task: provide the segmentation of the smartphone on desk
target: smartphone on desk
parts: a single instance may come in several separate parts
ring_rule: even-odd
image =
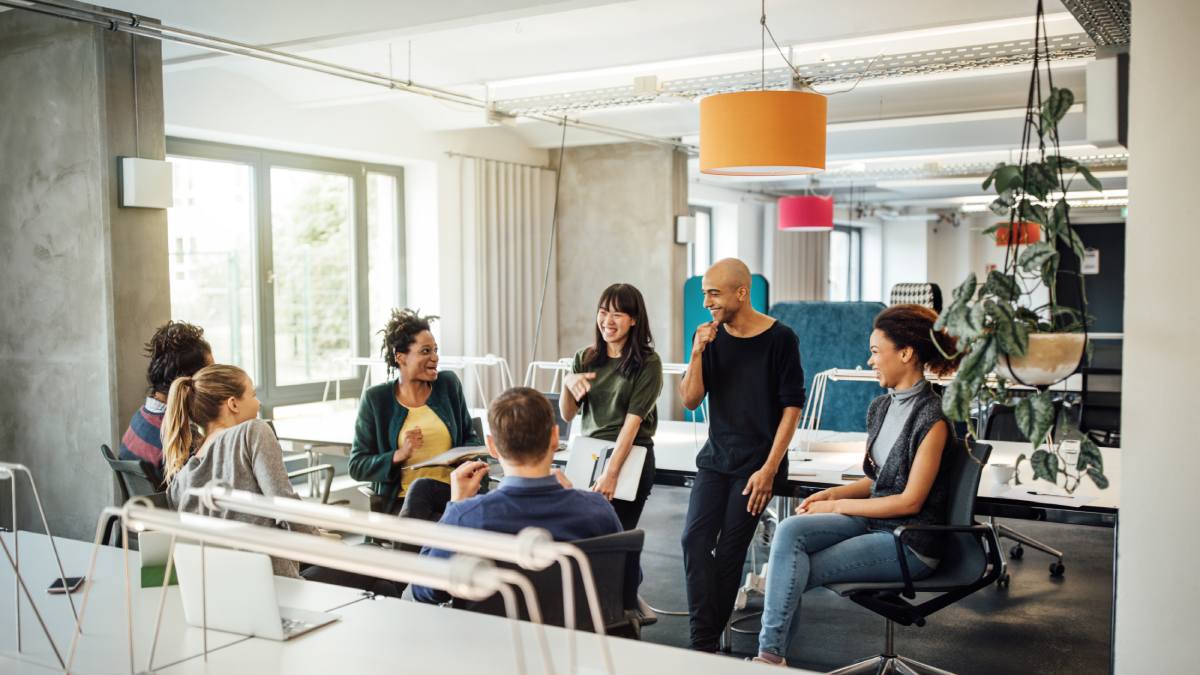
[[[58,594],[73,593],[81,587],[85,579],[84,577],[67,577],[57,579],[48,587],[47,592],[51,594]]]

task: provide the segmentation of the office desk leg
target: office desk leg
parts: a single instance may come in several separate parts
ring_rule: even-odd
[[[1118,567],[1119,519],[1118,515],[1114,520],[1113,526],[1112,567],[1112,595],[1110,629],[1110,673],[1115,673],[1115,650],[1116,624]]]

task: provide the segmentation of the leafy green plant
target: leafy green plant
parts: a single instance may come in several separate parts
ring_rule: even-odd
[[[1024,396],[1013,395],[1004,378],[991,375],[1002,357],[1025,357],[1031,334],[1085,331],[1087,315],[1073,308],[1059,305],[1057,291],[1061,259],[1058,242],[1082,263],[1085,247],[1070,222],[1070,207],[1065,196],[1074,180],[1081,178],[1097,191],[1103,188],[1087,167],[1059,152],[1058,125],[1075,100],[1071,90],[1052,86],[1047,49],[1039,31],[1035,36],[1036,49],[1019,163],[998,163],[982,184],[983,190],[994,189],[997,196],[990,206],[992,212],[1009,219],[984,231],[989,238],[1007,226],[1009,234],[1004,265],[980,281],[973,272],[953,291],[952,300],[935,325],[956,338],[963,359],[943,398],[944,413],[955,421],[968,422],[975,402],[985,409],[992,403],[1013,407],[1018,426],[1035,448],[1029,458],[1034,477],[1060,483],[1071,493],[1086,475],[1100,488],[1108,487],[1100,452],[1094,443],[1064,419],[1056,436],[1078,438],[1082,447],[1077,461],[1070,467],[1054,441],[1039,449],[1055,426],[1055,407],[1051,394],[1043,388]],[[1023,246],[1019,230],[1027,222],[1037,223],[1046,235],[1035,243]],[[1050,93],[1043,99],[1039,65],[1045,59]],[[1041,286],[1047,289],[1049,301],[1036,306],[1032,297]],[[1083,298],[1083,276],[1079,271],[1076,275]],[[1043,26],[1039,6],[1038,28]]]

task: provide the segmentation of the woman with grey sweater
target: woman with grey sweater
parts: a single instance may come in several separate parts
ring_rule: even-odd
[[[895,305],[884,310],[875,319],[870,341],[871,358],[867,361],[888,393],[874,399],[867,412],[868,436],[863,466],[866,476],[853,483],[823,490],[806,498],[791,516],[779,524],[771,547],[757,661],[784,666],[792,627],[800,610],[801,595],[805,590],[837,582],[901,580],[902,573],[892,530],[904,524],[938,524],[946,522],[947,488],[940,469],[944,454],[954,441],[952,428],[942,412],[941,400],[924,379],[927,371],[940,375],[952,373],[956,366],[954,341],[943,331],[933,331],[938,314],[920,305]],[[937,566],[943,542],[929,533],[912,532],[905,540],[905,558],[913,579],[927,578]]]
[[[284,467],[281,447],[273,431],[266,422],[257,418],[260,406],[253,383],[247,374],[238,367],[227,365],[210,365],[198,371],[194,376],[178,378],[171,384],[161,431],[168,500],[172,507],[189,512],[203,512],[198,499],[188,495],[188,489],[205,486],[215,478],[234,488],[271,496],[297,498]],[[272,519],[238,513],[222,512],[219,516],[258,525],[277,526]],[[279,576],[298,577],[297,563],[291,561],[272,558],[274,573]],[[290,530],[318,535],[317,529],[308,525],[292,524]],[[197,440],[194,427],[199,427],[203,433]]]

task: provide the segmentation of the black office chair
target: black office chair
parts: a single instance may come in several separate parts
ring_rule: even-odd
[[[1024,433],[1020,430],[1012,407],[999,404],[993,404],[984,411],[982,430],[982,440],[991,440],[1021,442],[1029,442]],[[1048,567],[1052,577],[1061,577],[1065,572],[1064,552],[1000,523],[993,517],[988,520],[999,537],[1012,540],[1016,542],[1009,550],[1009,557],[1015,561],[1024,557],[1024,545],[1043,552],[1057,559]],[[1055,399],[1054,404],[1054,417],[1056,425],[1064,411],[1063,399]],[[1009,574],[1004,570],[998,580],[1000,587],[1007,587],[1009,583]]]
[[[113,471],[117,481],[121,505],[133,497],[147,497],[156,507],[167,508],[167,501],[165,491],[160,490],[157,481],[158,472],[154,466],[143,460],[119,460],[105,443],[100,445],[101,455]],[[112,515],[106,523],[102,541],[108,544],[120,519]]]
[[[644,541],[644,533],[641,529],[571,542],[586,555],[591,565],[606,633],[639,639],[641,628],[654,622],[641,616],[638,610],[637,590],[640,579],[640,556]],[[499,566],[516,570],[531,579],[536,592],[544,623],[564,627],[562,576],[558,564],[533,573],[502,561]],[[593,623],[579,569],[572,564],[574,581],[575,625],[582,630],[593,631]],[[453,598],[452,607],[499,616],[506,616],[504,601],[498,593],[486,599],[475,601]],[[518,605],[521,619],[528,620],[528,609],[522,596],[518,594]]]
[[[826,587],[886,618],[885,645],[882,654],[834,671],[830,675],[893,673],[905,675],[928,673],[947,675],[944,671],[896,654],[894,650],[894,624],[923,626],[928,616],[993,583],[999,576],[1003,561],[995,532],[988,526],[975,523],[973,517],[975,500],[982,468],[990,455],[991,446],[980,443],[969,448],[958,441],[953,447],[953,454],[944,459],[941,470],[949,473],[948,521],[947,525],[915,525],[896,528],[894,535],[904,580],[899,582],[868,582],[831,584]],[[902,546],[904,534],[911,531],[939,532],[945,539],[946,546],[940,562],[931,576],[918,581],[910,579]],[[938,594],[920,603],[911,602],[918,592]]]

